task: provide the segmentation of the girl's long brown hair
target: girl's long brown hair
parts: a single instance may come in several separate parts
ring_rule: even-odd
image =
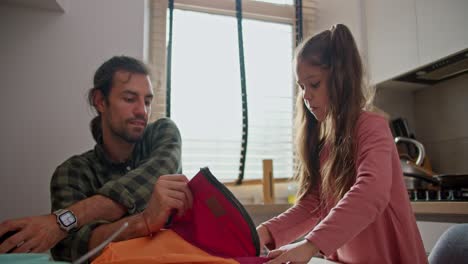
[[[350,31],[345,25],[337,24],[331,28],[307,39],[298,46],[295,53],[295,65],[302,62],[321,67],[329,71],[328,88],[328,99],[329,103],[327,116],[323,122],[319,123],[306,107],[300,92],[297,94],[295,127],[296,135],[296,146],[298,162],[298,170],[295,177],[299,182],[298,198],[302,197],[313,188],[320,186],[321,201],[331,201],[334,205],[349,190],[355,181],[356,175],[356,167],[355,163],[356,149],[354,136],[356,125],[360,112],[365,108],[371,105],[371,96],[366,100],[363,78],[363,68],[360,56],[354,39]],[[323,167],[320,168],[319,153],[325,143],[329,149],[329,156]]]

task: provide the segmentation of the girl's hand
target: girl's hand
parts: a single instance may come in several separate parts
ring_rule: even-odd
[[[259,237],[260,243],[260,247],[261,249],[266,245],[272,242],[272,238],[270,233],[268,229],[264,226],[263,225],[259,225],[256,229]]]
[[[267,264],[295,263],[308,263],[312,257],[318,253],[319,249],[313,244],[307,240],[303,240],[303,241],[292,244],[287,245],[280,248],[276,250],[270,251],[267,258],[272,258],[272,260],[268,261]]]

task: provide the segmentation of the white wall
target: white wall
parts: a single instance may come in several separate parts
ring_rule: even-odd
[[[0,78],[1,82],[0,117],[2,124],[0,139],[0,221],[13,217],[46,213],[50,211],[49,186],[50,178],[57,165],[72,155],[81,153],[91,148],[94,144],[88,128],[91,115],[85,99],[87,90],[91,87],[94,71],[104,61],[114,55],[126,55],[143,58],[144,20],[145,1],[107,0],[81,0],[71,1],[66,13],[53,12],[40,9],[13,7],[0,5]]]

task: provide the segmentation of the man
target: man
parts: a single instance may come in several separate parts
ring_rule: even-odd
[[[180,215],[192,205],[192,196],[187,186],[188,179],[181,173],[181,141],[180,134],[175,124],[166,117],[148,125],[153,93],[148,70],[143,63],[133,58],[122,56],[111,58],[99,67],[94,76],[94,87],[89,91],[88,100],[98,114],[91,122],[91,128],[96,144],[93,150],[72,157],[60,165],[54,173],[51,182],[52,214],[6,221],[0,225],[0,236],[9,231],[18,231],[0,245],[0,253],[12,252],[42,252],[54,247],[51,252],[56,260],[73,261],[102,242],[126,222],[130,225],[116,240],[122,240],[149,235],[163,227],[172,211],[176,210]]]

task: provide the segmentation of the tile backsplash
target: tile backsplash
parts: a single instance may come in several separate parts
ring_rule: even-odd
[[[418,133],[418,138],[423,142],[427,149],[427,153],[431,159],[434,170],[439,173],[468,173],[468,75],[465,74],[459,77],[415,92],[414,97],[415,123]]]

